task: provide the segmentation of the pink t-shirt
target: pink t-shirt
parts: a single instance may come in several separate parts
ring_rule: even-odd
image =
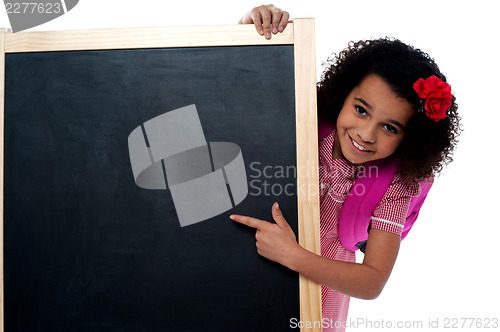
[[[355,262],[355,253],[343,247],[338,236],[338,220],[343,204],[360,172],[367,172],[371,170],[364,169],[364,164],[353,164],[346,160],[333,159],[332,152],[335,134],[335,129],[321,141],[319,146],[320,210],[320,240],[322,256],[339,261]],[[419,195],[420,189],[418,184],[412,186],[405,183],[399,174],[396,174],[386,193],[373,213],[371,227],[400,235],[407,215],[411,197]],[[328,327],[322,331],[344,331],[345,322],[347,318],[350,297],[322,285],[322,312],[323,324],[326,320]]]

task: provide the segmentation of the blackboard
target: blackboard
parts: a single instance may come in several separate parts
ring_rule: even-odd
[[[6,331],[285,331],[290,329],[290,319],[300,317],[299,275],[256,254],[253,230],[232,222],[228,217],[233,213],[250,215],[269,221],[272,202],[278,201],[294,231],[299,233],[298,166],[294,45],[255,45],[99,49],[9,52],[7,46],[5,55],[3,240],[4,326]],[[208,219],[182,227],[171,189],[155,190],[141,188],[134,180],[128,137],[136,127],[147,131],[147,121],[187,106],[196,109],[206,140],[212,142],[231,142],[241,149],[249,192],[241,203]],[[163,163],[163,172],[168,173],[168,165]],[[203,205],[201,198],[192,205]],[[177,145],[187,138],[179,136]]]

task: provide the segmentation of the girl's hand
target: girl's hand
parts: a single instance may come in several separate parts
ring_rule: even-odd
[[[279,208],[278,203],[274,203],[272,209],[272,214],[273,218],[276,223],[272,223],[247,216],[235,215],[230,216],[231,219],[240,223],[256,229],[256,240],[257,252],[262,256],[268,259],[279,263],[287,267],[291,264],[291,260],[298,249],[302,249],[296,240],[294,232],[284,218]]]
[[[287,25],[289,17],[289,13],[278,8],[271,4],[269,5],[263,5],[254,8],[243,16],[239,21],[238,24],[249,24],[254,23],[255,27],[257,31],[260,35],[265,35],[265,39],[271,39],[271,33],[276,34],[279,32],[283,32]]]

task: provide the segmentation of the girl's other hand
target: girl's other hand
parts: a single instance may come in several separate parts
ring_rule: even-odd
[[[257,31],[260,35],[264,35],[266,39],[271,39],[271,33],[276,34],[279,32],[283,32],[287,25],[289,17],[289,13],[271,4],[269,5],[263,5],[254,8],[247,13],[239,20],[238,24],[249,24],[253,23]]]

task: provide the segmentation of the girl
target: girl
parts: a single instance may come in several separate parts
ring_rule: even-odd
[[[330,60],[318,84],[317,97],[320,122],[329,121],[335,124],[334,129],[320,142],[319,151],[320,173],[320,211],[321,257],[306,250],[296,242],[295,235],[284,218],[276,202],[272,208],[273,223],[245,216],[231,215],[231,219],[256,229],[257,250],[260,255],[277,262],[309,278],[322,285],[322,317],[341,322],[346,321],[350,296],[366,299],[374,299],[380,294],[391,272],[399,249],[400,239],[411,198],[420,194],[421,189],[418,181],[431,180],[449,162],[460,130],[456,104],[449,85],[432,58],[421,51],[394,39],[386,38],[352,43],[337,56]],[[341,245],[337,230],[339,215],[343,204],[365,162],[395,157],[398,162],[398,170],[386,193],[373,213],[364,259],[361,264],[355,263],[355,254]],[[258,32],[269,39],[271,34],[283,31],[288,19],[288,13],[270,5],[255,8],[241,19],[240,23],[254,23]]]

